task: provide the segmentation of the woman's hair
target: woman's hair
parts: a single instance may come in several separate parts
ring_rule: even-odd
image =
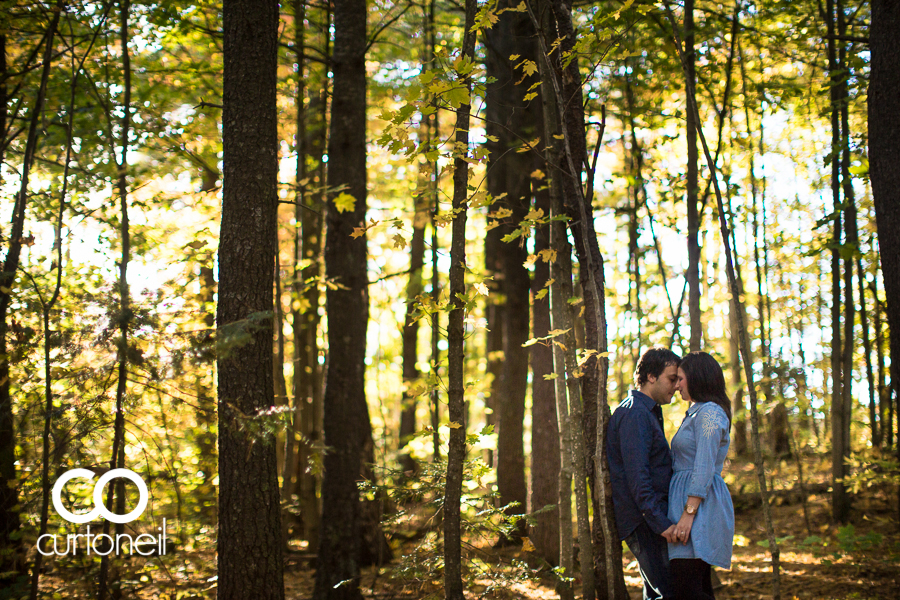
[[[700,351],[695,351],[684,357],[679,365],[686,377],[687,389],[691,399],[695,402],[713,402],[721,407],[725,412],[729,420],[730,426],[732,416],[730,401],[727,395],[724,376],[721,366],[710,354]]]

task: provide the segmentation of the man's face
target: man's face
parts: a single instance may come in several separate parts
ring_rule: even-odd
[[[678,366],[669,364],[657,379],[651,376],[648,379],[648,395],[660,405],[665,405],[670,403],[675,392],[678,379]]]

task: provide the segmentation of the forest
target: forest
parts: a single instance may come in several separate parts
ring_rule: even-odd
[[[728,455],[721,474],[734,505],[733,563],[712,573],[717,598],[896,598],[900,587],[900,360],[900,201],[900,1],[887,0],[199,0],[0,0],[0,599],[315,599],[641,598],[642,571],[616,527],[607,440],[610,417],[634,386],[639,357],[650,348],[709,353],[723,367],[730,406]],[[677,396],[663,409],[665,434],[671,441],[689,406]]]

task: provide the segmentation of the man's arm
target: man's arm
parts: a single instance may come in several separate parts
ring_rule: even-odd
[[[620,421],[619,434],[627,486],[631,496],[651,530],[660,535],[671,530],[674,524],[668,518],[665,504],[653,488],[650,470],[650,457],[652,441],[652,415],[643,411],[631,411]]]

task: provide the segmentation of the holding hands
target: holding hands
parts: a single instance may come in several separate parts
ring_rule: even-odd
[[[678,522],[665,530],[661,534],[669,543],[686,545],[690,536],[692,525],[700,503],[702,499],[695,496],[689,496],[684,512]]]

